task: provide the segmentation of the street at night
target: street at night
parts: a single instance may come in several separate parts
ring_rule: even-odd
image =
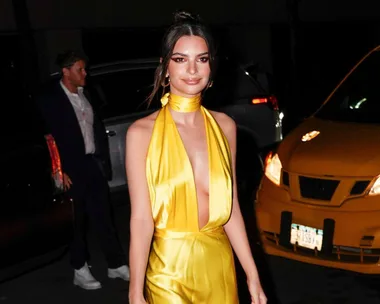
[[[373,304],[380,303],[380,277],[358,274],[329,268],[319,267],[277,257],[264,257],[260,251],[256,259],[269,299],[268,303],[279,304],[331,304],[335,303],[350,304],[366,303]],[[0,303],[9,304],[29,303],[50,304],[85,303],[102,304],[106,303],[115,304],[124,304],[128,302],[128,283],[118,279],[114,280],[107,278],[106,269],[107,267],[95,236],[90,231],[89,238],[92,257],[92,273],[102,282],[103,288],[93,291],[87,291],[72,285],[73,274],[69,266],[69,258],[67,252],[60,259],[45,266],[0,285]],[[127,253],[129,228],[129,206],[120,194],[118,200],[114,201],[115,211],[115,218],[122,243]],[[240,298],[240,303],[250,303],[245,284],[245,277],[238,268],[238,274]]]
[[[380,304],[380,26],[379,1],[281,0],[187,1],[184,5],[168,1],[20,0],[0,0],[0,75],[2,148],[0,152],[0,304],[235,304],[267,304]]]

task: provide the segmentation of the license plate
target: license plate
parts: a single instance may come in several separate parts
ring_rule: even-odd
[[[290,243],[293,244],[297,244],[302,247],[308,248],[314,250],[315,248],[319,251],[321,250],[322,246],[323,234],[323,230],[294,223],[292,223],[291,228],[291,234]]]

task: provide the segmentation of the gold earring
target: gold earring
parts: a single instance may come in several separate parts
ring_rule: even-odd
[[[163,86],[164,87],[170,86],[169,85],[170,83],[170,79],[168,75],[164,80],[164,82],[160,84]],[[167,83],[165,83],[165,81],[167,78]]]

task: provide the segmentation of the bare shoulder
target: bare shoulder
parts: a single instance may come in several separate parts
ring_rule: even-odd
[[[127,131],[126,137],[127,142],[128,142],[132,141],[136,143],[139,142],[140,144],[150,140],[156,118],[158,114],[158,111],[156,111],[151,114],[147,116],[137,120],[131,124]]]
[[[234,120],[229,116],[224,113],[215,111],[209,111],[215,119],[221,128],[223,132],[229,140],[236,137],[236,124]]]

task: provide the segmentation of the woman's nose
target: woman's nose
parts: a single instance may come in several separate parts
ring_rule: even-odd
[[[191,74],[195,74],[197,71],[197,66],[195,61],[189,61],[188,66],[188,73]]]

